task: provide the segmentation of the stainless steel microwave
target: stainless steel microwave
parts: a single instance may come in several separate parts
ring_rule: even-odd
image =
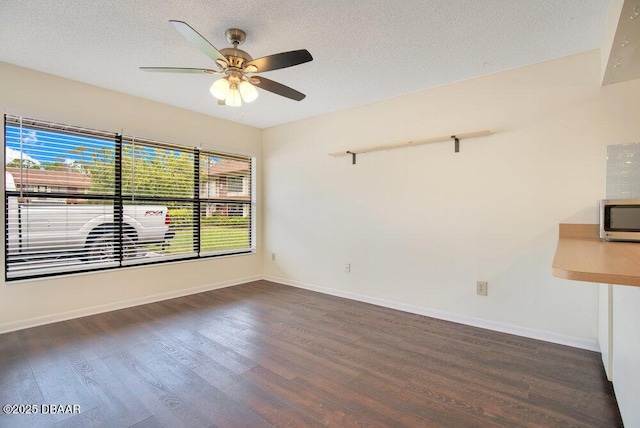
[[[640,199],[605,199],[600,201],[600,229],[599,234],[600,238],[610,241],[640,241]]]

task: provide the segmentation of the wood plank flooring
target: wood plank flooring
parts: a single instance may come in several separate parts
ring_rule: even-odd
[[[622,425],[612,387],[605,377],[599,354],[591,352],[447,322],[267,282],[259,281],[224,289],[0,335],[0,404],[79,405],[80,413],[0,414],[0,427],[163,427],[313,427],[317,426],[460,427],[573,426],[614,427]]]

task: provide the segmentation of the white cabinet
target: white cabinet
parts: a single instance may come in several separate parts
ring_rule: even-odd
[[[640,427],[640,287],[617,285],[600,285],[599,330],[599,338],[604,366],[608,377],[612,381],[623,422],[628,427]]]
[[[613,360],[612,355],[613,351],[612,316],[612,297],[613,285],[599,284],[599,316],[598,337],[603,363],[608,380],[613,382],[613,375],[612,366]]]

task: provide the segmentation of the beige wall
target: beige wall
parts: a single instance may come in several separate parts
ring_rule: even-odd
[[[604,196],[605,145],[639,141],[640,81],[600,87],[600,52],[594,51],[533,65],[265,130],[264,135],[264,276],[296,285],[418,312],[579,346],[597,349],[598,285],[557,279],[550,274],[559,222],[597,223],[596,202]],[[454,153],[452,142],[359,155],[355,166],[348,157],[332,158],[327,153],[369,146],[473,131],[491,129],[495,135],[461,142],[461,153]],[[476,280],[489,281],[489,296],[480,297],[475,294]],[[344,273],[344,263],[351,263],[351,273]]]
[[[102,130],[127,133],[131,135],[236,153],[253,155],[257,157],[258,178],[261,173],[261,130],[240,124],[222,120],[30,70],[0,63],[0,104],[7,113],[19,114]],[[0,332],[25,326],[92,312],[191,292],[195,290],[231,284],[262,277],[261,238],[261,185],[258,180],[257,199],[258,203],[257,218],[258,254],[177,263],[159,266],[133,268],[120,271],[78,275],[53,279],[25,281],[0,285]]]

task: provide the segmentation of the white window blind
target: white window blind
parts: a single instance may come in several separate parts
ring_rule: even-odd
[[[187,258],[197,256],[199,252],[195,240],[197,236],[197,225],[193,215],[197,200],[194,178],[194,162],[197,149],[124,136],[122,152],[122,197],[124,207],[145,211],[150,210],[166,218],[170,228],[166,242],[153,244],[145,247],[124,263],[131,264],[152,260]]]
[[[218,154],[212,152],[202,151],[200,155],[199,169],[200,175],[199,197],[200,201],[200,252],[206,254],[216,254],[232,252],[251,247],[251,216],[252,210],[251,159]]]
[[[252,158],[207,151],[192,147],[165,143],[14,116],[5,116],[5,181],[6,243],[5,278],[15,279],[121,267],[136,264],[153,263],[252,251]]]

